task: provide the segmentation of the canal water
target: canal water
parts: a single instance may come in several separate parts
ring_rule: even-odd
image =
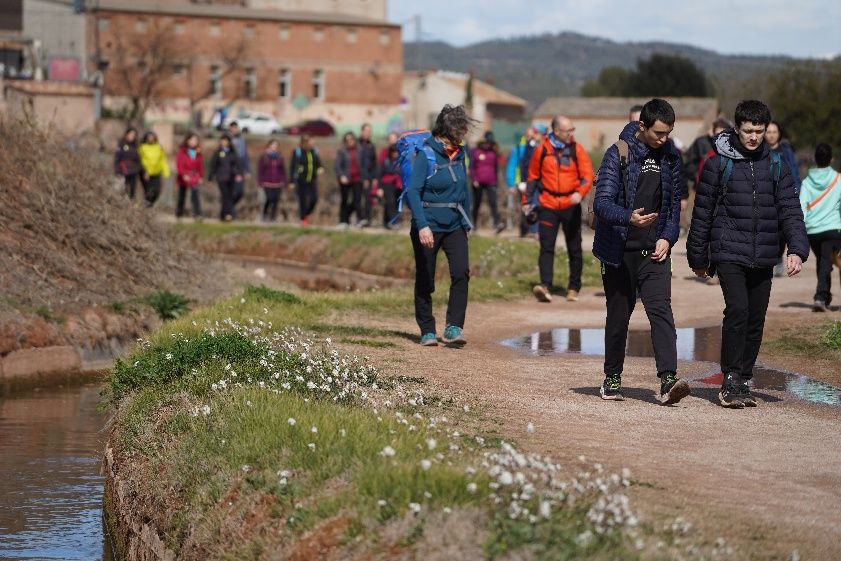
[[[107,414],[99,412],[101,384],[94,383],[37,390],[28,390],[0,396],[0,560],[111,560],[110,549],[104,541],[102,514],[103,477],[99,473],[106,435],[103,431]]]

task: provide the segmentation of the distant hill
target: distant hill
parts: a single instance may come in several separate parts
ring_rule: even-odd
[[[569,32],[487,41],[459,48],[442,42],[405,43],[404,53],[406,70],[429,69],[443,69],[464,72],[474,69],[478,78],[525,98],[534,107],[548,97],[562,95],[578,95],[581,85],[588,80],[595,78],[603,67],[614,65],[632,68],[638,59],[647,58],[654,52],[680,55],[688,58],[703,68],[714,84],[718,96],[727,101],[747,78],[772,72],[794,62],[793,58],[777,56],[722,55],[711,51],[687,45],[664,43],[621,43]]]

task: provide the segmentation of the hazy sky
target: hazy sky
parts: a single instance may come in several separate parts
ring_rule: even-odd
[[[618,41],[662,41],[689,44],[727,54],[782,54],[799,57],[823,57],[841,54],[841,0],[651,0],[644,2],[624,0],[425,0],[421,3],[409,0],[388,0],[389,19],[397,24],[406,22],[421,11],[424,40],[442,40],[460,46],[491,38],[565,31],[572,31]],[[408,23],[404,28],[404,39],[415,40],[414,24]]]

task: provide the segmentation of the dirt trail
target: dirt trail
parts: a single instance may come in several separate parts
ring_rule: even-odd
[[[500,430],[528,449],[549,454],[573,466],[581,453],[611,469],[630,468],[641,485],[632,487],[631,495],[646,519],[660,524],[682,515],[697,527],[702,539],[711,542],[721,535],[738,548],[739,557],[786,559],[796,548],[804,559],[841,559],[841,408],[805,403],[786,393],[762,390],[756,409],[727,410],[715,405],[716,388],[693,384],[693,395],[674,407],[656,406],[655,395],[659,390],[652,359],[628,358],[623,376],[626,402],[605,402],[596,397],[602,378],[602,358],[571,355],[537,357],[500,345],[503,339],[556,327],[604,327],[604,302],[598,287],[585,288],[580,302],[541,304],[526,299],[518,303],[470,304],[465,332],[471,341],[464,349],[426,348],[404,341],[399,348],[369,352],[403,374],[426,376],[442,391],[485,406],[488,415],[498,421]],[[674,309],[678,327],[717,325],[724,306],[720,288],[693,281],[681,249],[675,250]],[[808,307],[785,305],[795,302],[810,302],[814,286],[814,264],[809,262],[800,278],[775,280],[768,317],[778,324],[817,321]],[[690,378],[711,369],[709,364],[685,362],[680,364],[681,376]],[[832,371],[802,372],[838,384],[838,366]],[[633,315],[631,328],[648,328],[641,304]],[[386,326],[416,332],[413,317]],[[523,431],[528,421],[536,425],[534,435]]]

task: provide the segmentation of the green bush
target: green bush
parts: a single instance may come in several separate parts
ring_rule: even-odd
[[[170,292],[166,290],[160,290],[141,299],[141,302],[149,306],[154,309],[161,319],[165,321],[175,319],[189,311],[189,305],[194,301],[180,294]]]

